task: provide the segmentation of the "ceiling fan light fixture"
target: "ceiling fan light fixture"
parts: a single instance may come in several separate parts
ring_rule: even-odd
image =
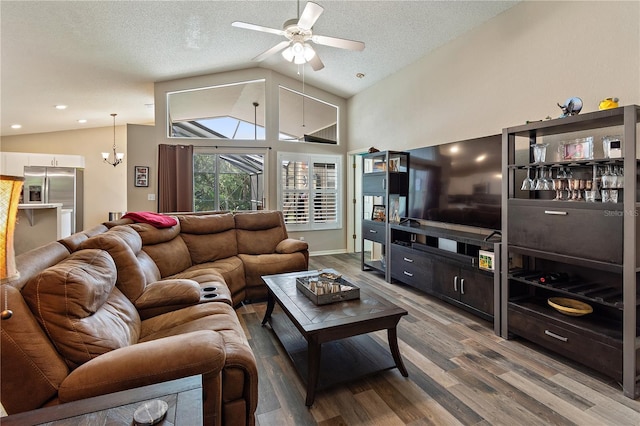
[[[286,61],[287,60],[288,62],[292,62],[294,58],[294,56],[293,51],[291,45],[284,50],[282,51],[282,55]]]
[[[304,46],[304,57],[306,61],[310,61],[316,55],[315,51],[310,45],[305,43]]]

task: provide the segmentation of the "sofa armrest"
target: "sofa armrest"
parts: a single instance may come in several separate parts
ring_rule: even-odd
[[[283,254],[289,254],[298,252],[302,252],[308,250],[308,243],[305,241],[288,238],[279,242],[275,249],[276,253]]]
[[[218,376],[226,361],[226,355],[222,335],[212,330],[201,330],[131,345],[101,355],[82,365],[69,374],[61,384],[58,391],[59,402],[67,402],[196,375],[205,377]]]
[[[196,281],[188,279],[168,279],[151,283],[147,285],[144,291],[134,303],[135,307],[140,311],[147,309],[171,305],[194,305],[199,303],[201,296],[201,290],[200,286]]]

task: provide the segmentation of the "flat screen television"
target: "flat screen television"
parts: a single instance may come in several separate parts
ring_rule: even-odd
[[[501,230],[501,134],[486,137],[409,150],[410,155],[409,182],[408,218],[463,225],[494,230]]]

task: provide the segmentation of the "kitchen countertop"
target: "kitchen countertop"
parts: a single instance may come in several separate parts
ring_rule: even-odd
[[[21,203],[23,204],[18,204],[18,209],[28,210],[37,209],[48,209],[61,207],[64,205],[61,203],[46,203],[37,204],[25,203]]]

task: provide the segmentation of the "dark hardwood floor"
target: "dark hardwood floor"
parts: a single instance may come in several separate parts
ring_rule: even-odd
[[[269,326],[260,325],[267,303],[255,303],[240,307],[238,313],[257,359],[259,372],[259,402],[256,415],[258,425],[585,425],[640,425],[640,400],[632,400],[624,396],[618,384],[591,371],[522,340],[505,340],[495,335],[491,324],[443,302],[402,285],[386,283],[380,274],[360,271],[359,256],[350,254],[311,257],[309,269],[334,268],[359,283],[366,283],[388,299],[408,311],[409,315],[402,318],[398,327],[399,346],[410,377],[404,378],[397,369],[388,370],[335,387],[317,392],[312,408],[305,407],[305,389],[290,360]],[[388,351],[386,331],[371,333],[372,343]]]

